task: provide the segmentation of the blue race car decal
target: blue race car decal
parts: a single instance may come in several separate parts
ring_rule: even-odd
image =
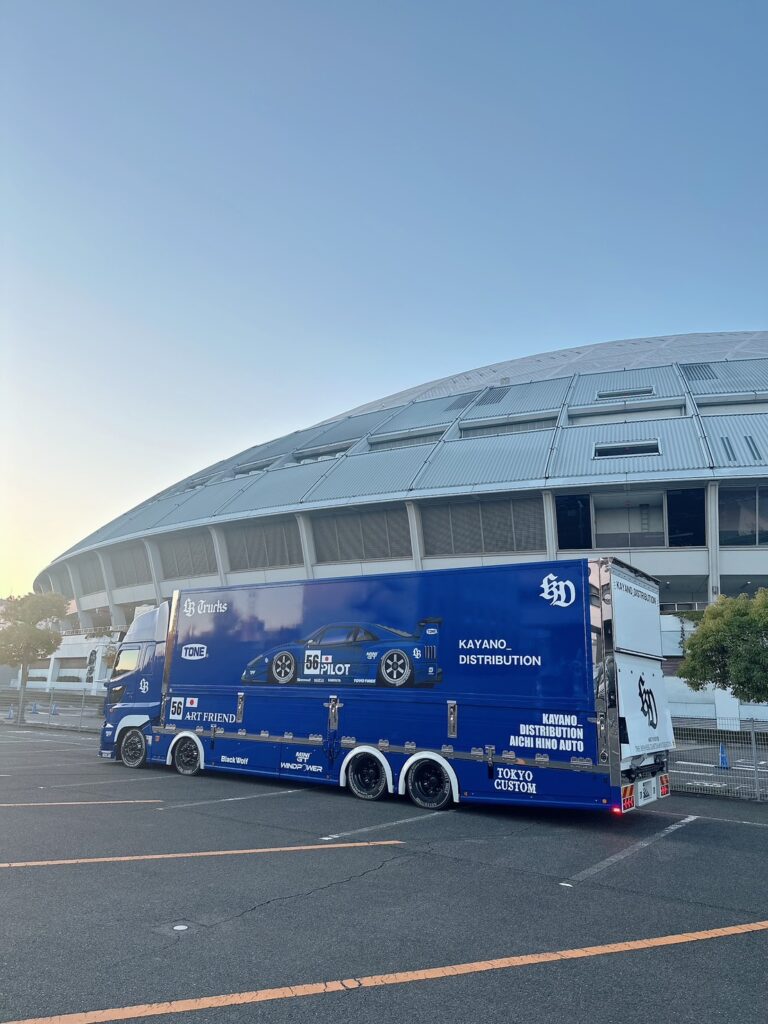
[[[332,681],[345,685],[394,687],[431,686],[441,680],[442,672],[437,663],[437,648],[439,619],[425,619],[419,622],[420,632],[411,633],[377,624],[361,623],[334,623],[323,626],[305,639],[273,648],[250,661],[242,675],[242,682],[277,684],[323,684]]]

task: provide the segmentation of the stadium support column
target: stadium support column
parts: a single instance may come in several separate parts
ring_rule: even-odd
[[[162,590],[160,586],[161,572],[161,566],[158,549],[154,541],[145,538],[143,541],[147,556],[156,603],[159,607],[163,600]]]
[[[82,595],[82,588],[80,576],[77,565],[73,563],[67,562],[66,567],[69,573],[75,605],[81,629],[86,630],[93,626],[93,619],[90,612],[83,609],[81,601]]]
[[[314,578],[314,567],[316,560],[313,535],[310,520],[305,514],[297,513],[295,517],[297,522],[302,550],[305,574],[308,579]]]
[[[110,558],[98,551],[96,553],[100,566],[105,585],[108,606],[110,614],[110,622],[112,626],[123,627],[127,625],[126,619],[124,611],[120,606],[115,604],[113,596],[113,590],[115,586],[115,581]]]
[[[217,570],[220,586],[226,585],[226,574],[229,569],[229,565],[226,544],[220,528],[210,525],[208,527],[212,540],[217,566]]]
[[[716,601],[720,593],[719,538],[719,485],[717,481],[712,481],[707,484],[706,497],[706,535],[707,539],[709,576],[708,587],[708,599],[710,603]]]
[[[414,502],[406,502],[406,509],[408,518],[412,556],[415,570],[422,570],[422,565],[423,547],[421,529],[420,518]]]
[[[546,553],[548,560],[554,560],[557,556],[557,543],[556,520],[555,500],[552,492],[545,490],[542,494],[543,501]]]

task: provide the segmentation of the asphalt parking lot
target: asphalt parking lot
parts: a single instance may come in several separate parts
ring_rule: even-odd
[[[475,1022],[636,1022],[672,1017],[677,1023],[762,1020],[768,992],[768,809],[765,805],[680,795],[623,818],[547,811],[466,807],[432,815],[400,799],[367,804],[337,790],[213,775],[185,778],[163,768],[135,772],[97,758],[93,736],[6,727],[0,734],[0,1020],[79,1024],[140,1019],[207,1024],[405,1020]]]

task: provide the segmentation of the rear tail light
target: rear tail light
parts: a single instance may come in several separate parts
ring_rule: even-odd
[[[635,808],[635,789],[634,784],[622,786],[622,812],[626,812]]]
[[[666,797],[670,795],[670,780],[668,774],[662,774],[658,777],[659,785],[659,797]]]

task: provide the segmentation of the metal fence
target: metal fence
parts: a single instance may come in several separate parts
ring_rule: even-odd
[[[676,749],[670,752],[670,771],[672,790],[679,792],[688,792],[751,800],[768,800],[768,722],[720,718],[711,720],[687,719],[674,721]]]
[[[49,691],[27,690],[22,703],[18,689],[0,688],[0,727],[9,725],[38,726],[92,732],[99,732],[103,720],[104,694],[93,694],[91,686],[81,689]]]

